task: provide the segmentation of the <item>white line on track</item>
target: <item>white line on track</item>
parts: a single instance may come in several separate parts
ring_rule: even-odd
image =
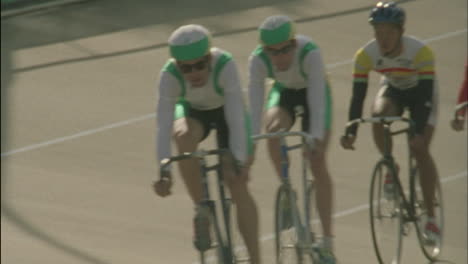
[[[79,133],[68,136],[57,138],[52,140],[39,143],[20,148],[7,152],[1,153],[1,157],[11,156],[11,155],[32,150],[40,148],[70,140],[81,137],[93,134],[107,130],[124,126],[134,123],[154,118],[156,113],[151,113],[153,114],[149,114],[135,118],[119,122],[89,130],[83,131]]]
[[[27,146],[9,151],[1,153],[1,157],[7,157],[16,154],[33,150],[64,142],[70,140],[89,135],[124,126],[154,118],[156,116],[155,113],[146,115],[107,125],[93,129],[87,130],[68,136],[66,136],[43,142]],[[460,35],[466,33],[468,29],[463,29],[450,32],[439,35],[423,40],[424,42],[428,43]],[[352,63],[352,59],[326,65],[327,69],[331,69],[335,68]]]
[[[334,214],[333,217],[335,219],[340,218],[360,212],[368,209],[369,208],[369,204],[365,203],[367,204],[363,204],[347,209],[343,210]],[[445,183],[457,180],[465,177],[468,175],[468,171],[464,171],[451,176],[445,177],[441,179],[441,183]],[[274,239],[275,235],[272,233],[264,235],[260,238],[261,243],[262,242],[263,242]],[[245,246],[240,246],[242,247],[236,248],[236,251],[240,251],[245,250]],[[215,257],[211,257],[207,259],[208,264],[209,263],[213,262],[214,258]],[[312,224],[318,223],[318,220],[314,220]],[[201,264],[197,261],[192,263],[193,264]]]

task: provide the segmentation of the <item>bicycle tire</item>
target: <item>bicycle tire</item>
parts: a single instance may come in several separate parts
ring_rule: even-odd
[[[218,215],[215,204],[215,201],[210,201],[211,219],[212,239],[213,239],[211,248],[214,252],[205,251],[207,252],[201,252],[211,257],[204,259],[210,259],[214,258],[218,261],[215,263],[231,263],[226,261],[230,258],[229,253],[226,249],[226,241],[225,236],[226,236],[223,232],[224,228],[220,225]]]
[[[384,198],[384,182],[387,172],[392,176],[396,175],[396,169],[394,164],[385,160],[380,160],[375,167],[372,176],[370,190],[370,199],[369,204],[372,239],[376,256],[380,264],[396,264],[400,263],[402,244],[402,207],[400,201],[400,193],[396,185],[394,185],[393,192],[393,198]]]
[[[295,201],[293,191],[290,187],[283,185],[278,190],[276,198],[275,211],[275,235],[276,257],[277,264],[302,264],[303,258],[302,249],[297,246],[300,232],[299,227],[295,225],[292,213],[293,208],[295,208]]]
[[[315,234],[313,231],[313,219],[315,207],[315,201],[314,190],[315,186],[313,181],[308,181],[306,190],[305,199],[305,205],[306,213],[305,211],[306,216],[305,216],[308,221],[305,222],[308,226],[309,231],[310,241],[314,246],[315,242],[315,238],[316,240]],[[312,263],[318,263],[318,257],[315,253],[311,253],[309,256]]]
[[[413,182],[411,191],[413,196],[412,200],[416,217],[415,225],[420,246],[423,253],[428,260],[433,261],[441,254],[443,242],[444,228],[444,221],[443,198],[442,194],[441,185],[439,179],[436,180],[435,194],[434,205],[436,223],[440,231],[440,239],[433,245],[427,243],[427,239],[424,233],[425,225],[427,217],[427,210],[424,199],[419,179],[420,175],[417,169],[413,167],[412,172],[413,176],[412,178]]]

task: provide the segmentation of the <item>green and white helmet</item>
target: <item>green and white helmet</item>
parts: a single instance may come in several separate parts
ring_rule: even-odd
[[[172,33],[168,41],[169,42],[170,54],[173,58],[179,61],[190,60],[196,59],[202,57],[206,55],[210,52],[211,44],[211,35],[209,31],[204,27],[200,25],[191,24],[189,25],[181,26]]]
[[[290,40],[295,38],[295,23],[288,16],[280,15],[270,16],[270,17],[266,18],[259,28],[260,34],[260,43],[263,45],[274,45],[285,41]]]

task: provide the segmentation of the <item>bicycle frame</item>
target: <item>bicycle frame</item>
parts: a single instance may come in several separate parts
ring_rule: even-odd
[[[253,140],[257,141],[263,139],[280,138],[281,170],[281,184],[280,188],[286,188],[289,192],[291,201],[294,201],[296,192],[292,187],[289,175],[289,165],[288,152],[295,149],[302,148],[308,144],[312,147],[308,141],[309,135],[304,132],[293,132],[282,131],[278,132],[270,133],[252,136]],[[310,212],[306,206],[307,204],[305,200],[308,185],[312,183],[312,179],[307,177],[307,162],[304,157],[302,160],[302,184],[303,190],[304,206],[303,210],[306,212],[302,219],[297,207],[293,207],[293,221],[295,226],[300,228],[302,232],[299,234],[311,234],[310,219]],[[307,253],[312,253],[312,247],[313,239],[307,235],[303,235],[299,237],[299,246],[303,249],[308,249]],[[288,146],[286,141],[286,137],[290,137],[292,136],[300,136],[302,142],[294,145]]]
[[[189,153],[184,153],[180,155],[165,159],[161,163],[161,170],[167,170],[168,166],[173,162],[185,159],[196,158],[199,160],[201,173],[202,187],[202,199],[198,204],[198,206],[206,206],[209,210],[212,217],[219,249],[221,252],[223,263],[234,263],[234,258],[235,259],[232,242],[230,217],[231,198],[228,198],[225,191],[225,186],[222,167],[221,156],[225,154],[230,154],[229,150],[225,149],[217,149],[208,151],[201,150]],[[208,178],[208,173],[211,171],[216,171],[218,187],[219,198],[222,208],[223,220],[223,224],[225,232],[225,239],[223,237],[216,209],[215,201],[210,198]],[[214,155],[218,156],[218,163],[208,167],[205,157],[210,155]],[[204,252],[200,251],[201,264],[205,264]]]
[[[426,198],[433,199],[434,202],[439,202],[439,205],[434,204],[431,210],[435,210],[436,205],[439,211],[439,223],[443,230],[443,216],[442,195],[440,187],[440,183],[437,178],[433,197],[425,197],[424,190],[421,196],[423,200],[419,202],[417,186],[418,172],[417,164],[411,149],[409,142],[415,134],[414,123],[410,119],[399,117],[378,117],[363,119],[358,119],[350,121],[346,127],[359,123],[379,123],[383,125],[384,131],[384,151],[382,159],[376,164],[377,169],[383,162],[392,172],[394,184],[396,186],[398,198],[398,207],[401,209],[399,214],[401,222],[401,226],[399,232],[400,237],[403,235],[408,235],[409,229],[408,223],[413,222],[415,226],[420,246],[426,258],[432,261],[437,258],[440,253],[442,242],[442,238],[432,246],[426,247],[424,234],[420,225],[426,214],[424,206],[429,210],[429,205]],[[390,152],[390,143],[391,137],[402,133],[406,133],[408,142],[409,188],[409,198],[404,192],[400,177],[397,172],[395,162]],[[407,128],[395,131],[391,131],[390,127],[392,123],[397,121],[405,122],[409,125]],[[374,245],[379,261],[382,261],[375,237],[373,226],[371,223]],[[373,190],[375,175],[374,173],[372,180],[371,187],[371,203],[378,202],[376,206],[380,206],[380,202],[375,200],[373,196]],[[398,249],[397,257],[399,257],[401,249]],[[372,203],[371,206],[371,219],[372,217]],[[377,211],[380,211],[380,207],[377,207]],[[380,200],[380,195],[376,198]]]
[[[396,169],[396,165],[390,150],[390,139],[394,136],[405,133],[407,137],[408,142],[415,133],[414,130],[414,125],[413,121],[407,118],[401,117],[385,117],[361,118],[350,121],[347,125],[348,126],[358,123],[379,123],[383,124],[384,132],[384,151],[382,159],[383,160],[391,165],[394,170]],[[402,204],[405,209],[405,214],[403,216],[403,223],[417,221],[417,218],[415,214],[414,201],[415,200],[414,193],[410,192],[409,201],[404,192],[399,175],[395,172],[395,182],[402,199]],[[409,163],[409,171],[410,179],[409,177],[410,190],[413,190],[415,182],[416,168],[415,160],[409,145],[408,143]],[[393,123],[399,121],[404,122],[408,124],[408,127],[401,130],[391,131],[390,126]]]
[[[390,138],[396,135],[404,133],[406,134],[408,142],[414,134],[413,122],[409,121],[403,120],[409,123],[409,127],[404,129],[392,132],[390,129],[390,123],[384,123],[384,150],[383,159],[388,161],[392,166],[395,170],[396,165],[392,155],[390,152]],[[395,182],[402,199],[402,204],[405,209],[402,220],[404,223],[417,221],[416,212],[414,206],[415,196],[413,192],[410,192],[409,201],[403,189],[400,177],[398,173],[394,173],[395,177]],[[408,143],[408,151],[409,155],[408,161],[409,175],[409,189],[412,190],[415,188],[415,178],[417,167],[409,145]]]

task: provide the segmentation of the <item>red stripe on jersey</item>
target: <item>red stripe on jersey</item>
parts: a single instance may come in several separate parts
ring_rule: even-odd
[[[367,78],[368,76],[368,74],[354,74],[352,75],[356,78]]]

